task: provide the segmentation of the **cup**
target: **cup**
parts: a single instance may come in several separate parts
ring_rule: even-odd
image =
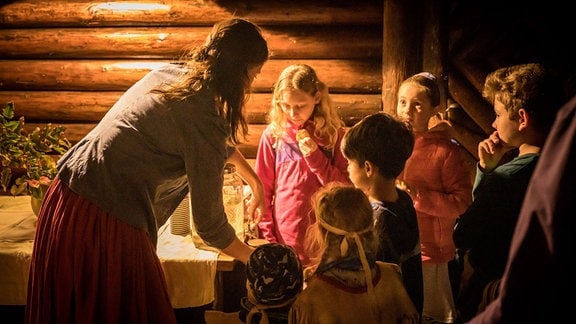
[[[191,228],[190,224],[191,222],[190,203],[190,199],[188,194],[185,197],[170,217],[170,230],[171,234],[175,235],[188,236],[191,232]]]

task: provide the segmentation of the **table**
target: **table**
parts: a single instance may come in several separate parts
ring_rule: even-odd
[[[166,224],[159,230],[158,247],[158,255],[165,272],[170,297],[174,308],[187,308],[201,306],[214,302],[216,309],[220,308],[223,302],[222,272],[233,272],[239,262],[233,258],[222,253],[202,250],[196,248],[190,235],[186,236],[172,235]],[[0,305],[25,305],[31,254],[33,246],[33,241],[37,218],[32,211],[29,196],[0,196]]]
[[[32,211],[31,206],[31,201],[29,196],[14,197],[10,196],[0,196],[0,305],[25,305],[26,301],[26,292],[28,281],[28,275],[32,250],[33,246],[33,241],[37,218]]]
[[[204,250],[196,248],[192,235],[188,234],[184,236],[171,234],[169,221],[159,229],[157,252],[165,274],[168,292],[174,308],[186,308],[203,306],[213,302],[218,309],[223,302],[220,297],[224,298],[223,291],[222,272],[233,271],[237,262],[235,259],[223,253]]]

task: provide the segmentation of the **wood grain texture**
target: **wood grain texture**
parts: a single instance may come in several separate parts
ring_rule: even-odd
[[[113,59],[117,58],[150,59],[163,59],[174,60],[181,56],[185,49],[200,45],[204,42],[211,29],[210,27],[137,27],[91,28],[49,28],[27,29],[0,29],[0,46],[3,50],[2,57],[13,59]],[[381,31],[368,26],[351,26],[346,28],[307,26],[271,26],[263,29],[262,35],[267,40],[272,59],[301,58],[332,59],[361,59],[380,58],[382,51]]]
[[[118,91],[104,92],[44,91],[20,91],[16,92],[0,92],[0,102],[5,103],[12,100],[15,104],[16,116],[24,116],[28,122],[51,122],[64,124],[69,123],[93,123],[98,122],[123,93]],[[383,110],[379,94],[331,94],[334,106],[346,123],[350,126],[366,115]],[[266,117],[270,107],[272,97],[272,93],[256,93],[251,95],[246,107],[247,119],[250,124],[267,124]]]
[[[382,110],[381,90],[383,1],[282,1],[252,0],[248,2],[222,0],[218,1],[176,0],[156,2],[161,5],[152,10],[142,6],[144,2],[124,2],[123,5],[137,5],[133,10],[114,8],[115,2],[105,2],[74,0],[67,1],[19,0],[0,6],[0,47],[2,51],[0,62],[0,102],[14,101],[17,115],[26,116],[26,129],[49,123],[65,125],[67,136],[74,144],[90,131],[124,92],[153,68],[177,60],[186,50],[203,43],[215,22],[234,17],[245,18],[259,25],[270,49],[270,58],[253,84],[251,97],[245,108],[251,135],[241,149],[248,157],[254,157],[261,131],[265,127],[274,84],[282,69],[291,64],[302,63],[311,65],[317,72],[319,77],[329,88],[335,106],[347,125],[352,125],[366,115]]]
[[[100,59],[64,60],[5,60],[0,60],[0,91],[125,91],[153,68],[169,63],[167,60],[104,60]],[[319,77],[329,88],[331,93],[381,93],[381,64],[379,60],[366,60],[291,59],[283,60],[268,60],[263,67],[253,84],[252,92],[271,92],[278,76],[285,67],[291,64],[308,64],[315,69]]]
[[[211,26],[218,21],[235,17],[242,17],[262,26],[275,25],[344,25],[351,24],[382,25],[381,7],[383,2],[378,0],[334,1],[335,0],[293,1],[252,0],[248,1],[226,0],[213,1],[199,0],[148,1],[157,7],[142,6],[143,1],[135,6],[124,5],[115,7],[109,1],[77,0],[62,1],[44,0],[23,0],[10,3],[0,7],[0,20],[5,27],[40,27],[89,26],[97,27],[120,26]]]
[[[403,79],[422,70],[429,70],[439,77],[446,88],[447,102],[460,108],[467,117],[452,121],[455,136],[474,156],[478,139],[492,131],[493,109],[481,96],[485,76],[496,68],[521,62],[538,61],[557,67],[566,75],[568,89],[576,88],[575,61],[563,42],[557,42],[549,35],[559,35],[572,28],[567,5],[544,6],[528,3],[510,9],[504,8],[495,1],[479,2],[448,0],[429,2],[418,0],[350,0],[287,1],[265,0],[179,0],[157,1],[161,6],[153,10],[119,10],[112,7],[113,2],[74,0],[16,0],[0,5],[0,101],[14,100],[32,122],[69,122],[74,138],[79,138],[99,119],[123,92],[153,67],[177,59],[185,49],[201,43],[215,22],[234,17],[245,18],[259,24],[269,44],[271,56],[253,85],[253,97],[246,110],[250,126],[263,126],[270,94],[278,74],[288,64],[302,62],[313,66],[334,95],[343,95],[337,99],[339,111],[350,125],[376,108],[394,114],[397,88]],[[246,152],[255,151],[251,141]]]

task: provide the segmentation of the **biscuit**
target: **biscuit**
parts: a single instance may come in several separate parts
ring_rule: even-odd
[[[297,131],[296,136],[296,140],[299,141],[305,138],[310,137],[310,135],[306,129],[301,129]]]

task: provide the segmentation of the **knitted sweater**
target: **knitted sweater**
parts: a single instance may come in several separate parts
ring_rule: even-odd
[[[213,93],[205,90],[183,101],[166,101],[150,91],[161,84],[174,82],[186,69],[172,63],[149,73],[124,93],[95,128],[66,153],[59,161],[59,178],[78,194],[84,197],[119,219],[146,231],[156,245],[158,228],[164,224],[190,190],[195,227],[204,241],[217,248],[226,248],[236,236],[225,214],[222,199],[223,172],[225,161],[234,148],[226,145],[230,134],[230,128],[225,118],[217,114]]]

